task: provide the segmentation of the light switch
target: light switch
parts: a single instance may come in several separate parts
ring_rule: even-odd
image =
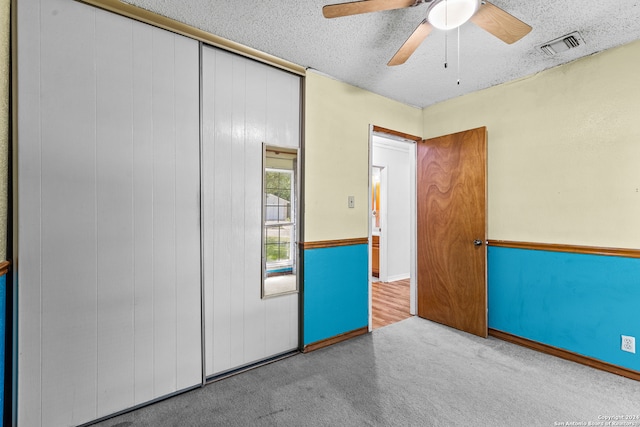
[[[355,206],[355,201],[354,196],[348,196],[348,207],[350,208],[354,208]]]

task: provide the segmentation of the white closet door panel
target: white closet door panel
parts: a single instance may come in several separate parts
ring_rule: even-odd
[[[154,184],[153,191],[154,295],[155,330],[154,343],[155,394],[162,395],[176,390],[176,329],[177,321],[176,298],[176,190],[175,183],[176,167],[175,163],[176,149],[174,74],[175,47],[173,34],[154,29],[154,41],[152,50],[153,70],[152,78],[153,88],[153,157],[154,163],[153,180]]]
[[[95,22],[92,9],[75,7],[68,2],[42,2],[42,16],[50,17],[41,21],[41,68],[46,71],[41,77],[42,181],[41,221],[42,229],[42,291],[42,360],[42,421],[44,425],[58,426],[76,424],[96,417],[97,342],[96,337],[97,259],[95,177],[95,112],[96,96],[95,92],[94,53]],[[60,30],[62,28],[74,28],[73,32]],[[64,111],[65,121],[57,112]]]
[[[232,161],[232,147],[233,115],[230,107],[233,103],[233,58],[231,54],[219,53],[215,63],[214,109],[215,113],[214,122],[214,193],[213,268],[213,322],[211,332],[213,336],[212,357],[211,373],[224,371],[231,367],[230,342],[232,333],[231,312],[230,305],[231,299],[232,273],[235,273],[232,265],[233,261],[231,256],[232,238],[232,193],[234,189],[234,184],[231,178],[233,166]]]
[[[247,60],[246,65],[246,107],[245,111],[246,116],[245,131],[246,137],[252,146],[254,152],[256,146],[260,146],[261,151],[263,142],[266,142],[267,136],[267,129],[265,125],[267,122],[267,112],[265,108],[267,104],[267,88],[268,76],[263,64]],[[257,173],[260,180],[261,180],[262,152],[259,156],[260,166]],[[259,192],[261,198],[261,188],[257,188]],[[257,203],[261,207],[261,200]],[[252,168],[251,173],[256,173]],[[251,156],[252,160],[255,157]]]
[[[278,320],[283,323],[280,324],[287,326],[282,326],[282,331],[273,340],[279,342],[282,346],[297,347],[299,337],[298,334],[298,298],[294,295],[289,295],[282,298],[284,307],[281,308],[283,317]]]
[[[100,12],[96,14],[96,86],[97,92],[96,115],[96,136],[97,278],[98,289],[97,300],[97,339],[98,365],[97,369],[98,417],[107,415],[126,407],[133,406],[134,382],[134,326],[132,314],[134,310],[133,197],[133,177],[132,102],[132,23],[108,13]]]
[[[19,224],[17,274],[19,286],[18,424],[26,426],[79,425],[201,382],[199,230],[199,120],[198,43],[76,2],[61,0],[23,0],[19,9],[19,67],[18,220]]]
[[[177,330],[177,349],[176,362],[177,388],[181,389],[192,385],[202,378],[201,347],[201,337],[200,236],[200,184],[199,163],[200,153],[199,140],[200,136],[199,121],[200,109],[199,105],[200,93],[198,84],[199,78],[199,68],[192,66],[199,62],[199,47],[196,42],[176,36],[175,65],[176,72],[175,89],[176,122],[176,164],[176,242]]]
[[[300,298],[292,298],[290,302],[289,309],[289,326],[290,324],[289,334],[290,346],[298,346],[300,339]]]
[[[295,329],[291,327],[292,300],[297,310],[297,295],[267,299],[261,299],[262,169],[262,143],[266,142],[270,144],[297,147],[299,142],[298,123],[290,124],[289,120],[299,121],[299,97],[293,107],[288,105],[295,90],[299,94],[299,78],[293,77],[293,84],[288,74],[231,54],[204,47],[202,55],[203,91],[203,173],[205,304],[205,346],[207,375],[213,375],[293,349],[297,348],[297,311],[295,319]],[[269,91],[284,100],[270,102]],[[279,332],[268,332],[269,328],[276,328]],[[288,76],[282,80],[277,74]],[[274,81],[278,87],[270,88]],[[292,329],[296,336],[292,341]]]
[[[267,88],[267,143],[295,148],[299,146],[299,117],[300,79],[288,73],[277,72],[277,70],[269,70]],[[267,352],[274,353],[284,349],[296,347],[298,342],[298,295],[289,295],[265,301],[267,305],[265,322],[266,326],[266,338]]]
[[[266,106],[267,116],[267,143],[274,145],[294,148],[299,146],[299,123],[300,119],[299,106],[299,78],[290,74],[274,69],[268,70],[267,85],[266,89],[267,93],[267,102]],[[297,99],[295,103],[291,103],[293,99]]]
[[[292,294],[266,300],[267,306],[265,323],[266,325],[266,349],[268,353],[275,354],[297,346],[297,314],[293,325],[291,321],[292,307],[297,306],[298,294]],[[292,337],[294,337],[295,344],[291,346]]]
[[[289,309],[288,313],[289,317],[288,321],[289,323],[289,346],[292,348],[297,347],[300,339],[300,329],[299,331],[300,323],[300,307],[299,309],[300,299],[298,298],[290,298],[289,303]]]
[[[202,244],[203,252],[203,278],[204,290],[203,294],[204,304],[204,322],[205,326],[204,337],[206,375],[211,375],[213,371],[213,335],[212,331],[213,325],[213,300],[214,290],[213,283],[214,275],[213,260],[214,248],[215,200],[213,196],[214,186],[215,149],[214,145],[215,137],[215,123],[213,119],[215,112],[215,81],[210,78],[203,78],[201,82],[203,119],[202,124],[202,156],[201,160],[202,170],[202,212],[203,240]],[[205,49],[201,58],[201,70],[215,70],[216,56]]]
[[[151,76],[153,72],[152,62],[153,28],[142,25],[133,25],[133,84],[132,88],[133,112],[133,122],[132,133],[134,142],[133,147],[133,216],[134,238],[134,292],[135,310],[133,318],[135,331],[134,346],[134,377],[135,385],[134,405],[141,404],[158,396],[154,393],[154,295],[153,256],[153,123],[152,107],[153,93]]]
[[[244,191],[244,199],[246,214],[244,221],[245,230],[261,230],[262,190],[261,184],[262,178],[262,142],[266,140],[266,112],[264,107],[266,103],[266,86],[267,78],[263,64],[252,62],[247,62],[246,69],[246,80],[247,94],[251,94],[246,103],[246,133],[247,141],[251,148],[246,151],[245,158],[245,171],[246,181],[259,184],[247,186]],[[245,344],[244,357],[247,362],[262,359],[267,354],[266,337],[265,307],[261,295],[261,262],[262,252],[259,237],[248,233],[245,237],[245,256],[246,260],[244,274],[246,285],[244,291],[244,319],[245,327],[244,340]]]
[[[40,123],[40,78],[41,48],[40,44],[41,30],[39,23],[40,5],[37,0],[25,0],[17,10],[17,28],[28,28],[32,31],[21,31],[17,41],[19,52],[26,52],[28,48],[32,55],[18,55],[18,91],[21,95],[18,107],[18,127],[20,131],[20,142],[16,148],[17,159],[29,159],[29,162],[21,162],[18,171],[18,210],[20,215],[18,223],[18,234],[20,242],[18,256],[19,263],[13,266],[19,269],[18,281],[13,286],[17,286],[20,321],[18,331],[18,352],[20,356],[18,366],[18,417],[24,425],[38,426],[42,424],[41,404],[42,400],[41,362],[41,348],[40,343],[42,319],[41,305],[42,270],[40,206],[41,202],[41,147],[42,137]]]
[[[302,79],[289,75],[289,82],[288,84],[291,89],[289,95],[289,101],[290,109],[288,113],[291,121],[292,130],[293,144],[299,146],[301,145],[299,139],[302,132],[301,127],[302,118],[301,117],[301,110],[299,106],[302,98],[301,93]]]
[[[229,303],[231,331],[229,343],[230,367],[239,366],[245,363],[244,346],[244,314],[245,266],[247,262],[245,251],[247,245],[251,245],[254,239],[245,239],[248,235],[255,234],[259,229],[252,230],[245,227],[245,217],[255,213],[245,211],[245,191],[250,187],[255,186],[255,183],[245,179],[245,157],[251,150],[250,142],[246,141],[245,128],[246,83],[245,69],[246,59],[232,55],[232,97],[231,104],[232,124],[231,147],[231,172],[230,176],[232,187],[230,203],[232,212],[231,243],[230,299]]]

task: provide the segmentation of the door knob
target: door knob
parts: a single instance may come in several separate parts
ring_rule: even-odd
[[[480,246],[482,245],[482,241],[478,239],[475,239],[473,242],[474,245],[476,246]]]

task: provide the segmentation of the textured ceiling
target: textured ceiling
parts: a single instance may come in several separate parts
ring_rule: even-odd
[[[607,49],[640,39],[640,0],[567,0],[549,1],[493,0],[492,3],[532,26],[532,32],[513,45],[508,45],[469,22],[460,27],[460,48],[458,53],[457,29],[446,33],[435,30],[404,65],[389,67],[385,65],[425,16],[428,5],[423,4],[416,7],[331,19],[323,18],[322,5],[341,1],[307,0],[226,1],[218,0],[127,0],[127,2],[300,65],[312,68],[331,77],[409,105],[421,107],[529,75]],[[578,30],[586,44],[552,57],[540,52],[539,45]],[[449,66],[445,69],[445,45]]]

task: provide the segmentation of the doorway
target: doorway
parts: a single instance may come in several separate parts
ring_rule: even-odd
[[[370,330],[402,320],[415,314],[415,283],[416,195],[415,188],[416,142],[421,139],[378,127],[372,127],[370,135],[370,200],[369,233],[370,243],[369,296]]]
[[[413,156],[410,165],[410,192],[411,196],[410,221],[410,315],[415,315],[483,337],[487,337],[486,233],[486,179],[487,163],[486,159],[487,133],[484,127],[426,140],[371,125],[370,132],[369,187],[372,196],[373,166],[384,167],[388,174],[393,168],[374,157],[374,142],[378,137],[407,144],[412,147]],[[380,258],[381,274],[384,269],[385,233],[384,204],[385,189],[381,189],[381,216]],[[369,330],[373,330],[373,317],[374,283],[370,274],[369,287]],[[371,252],[373,239],[372,214],[369,218],[370,259],[369,268],[372,269]],[[416,283],[419,278],[420,286],[419,301]],[[417,204],[418,188],[421,202]],[[386,190],[390,194],[394,194],[395,190]]]

